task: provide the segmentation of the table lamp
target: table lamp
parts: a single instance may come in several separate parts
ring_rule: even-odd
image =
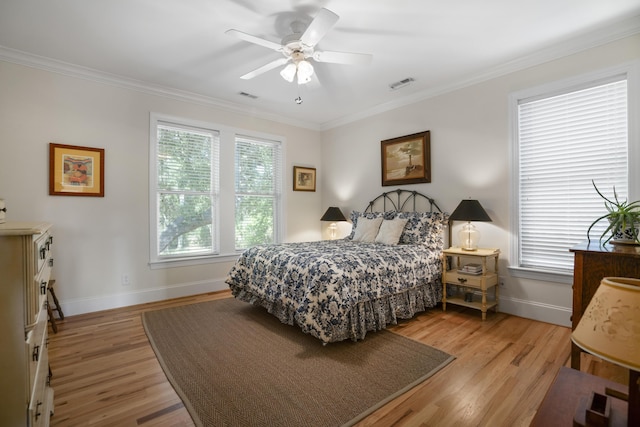
[[[467,221],[458,234],[460,246],[463,250],[473,251],[477,250],[480,233],[471,223],[471,221],[486,221],[491,222],[492,220],[480,204],[478,200],[466,199],[468,200],[462,200],[460,203],[450,216],[448,221]]]
[[[329,207],[322,217],[320,221],[331,221],[331,224],[329,226],[330,238],[331,240],[335,239],[336,232],[337,226],[336,222],[341,221],[347,221],[345,217],[341,211],[338,207]]]
[[[629,426],[640,426],[640,349],[640,279],[610,277],[603,279],[572,334],[571,338],[574,343],[585,351],[610,362],[629,369],[629,388],[627,421]],[[590,416],[598,418],[598,414],[590,414],[587,406],[587,422]]]

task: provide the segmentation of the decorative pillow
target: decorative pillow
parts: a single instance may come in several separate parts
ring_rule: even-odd
[[[394,215],[394,212],[367,212],[365,213],[357,211],[352,211],[350,217],[352,224],[352,230],[348,238],[353,240],[357,227],[357,223],[360,218],[366,218],[371,219],[375,218],[392,219]]]
[[[398,243],[403,244],[425,244],[435,249],[440,248],[441,250],[444,245],[443,229],[447,219],[447,214],[436,212],[396,212],[395,217],[398,218],[407,219],[407,223]]]
[[[380,228],[381,223],[383,222],[383,218],[381,217],[371,219],[364,217],[359,219],[353,238],[354,241],[369,242],[374,242]]]
[[[376,243],[380,243],[390,245],[397,245],[399,241],[401,235],[403,231],[408,220],[400,218],[390,220],[386,219],[383,220],[375,240]]]

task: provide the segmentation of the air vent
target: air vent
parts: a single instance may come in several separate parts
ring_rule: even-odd
[[[254,95],[244,92],[239,92],[239,95],[250,98],[251,99],[256,99],[259,97],[255,95]]]
[[[415,81],[415,79],[410,77],[391,84],[388,86],[393,90],[397,90],[410,84]]]

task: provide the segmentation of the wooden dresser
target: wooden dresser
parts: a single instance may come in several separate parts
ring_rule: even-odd
[[[575,329],[592,297],[604,277],[619,277],[640,278],[640,246],[620,245],[608,245],[602,246],[599,242],[591,241],[591,243],[582,243],[569,250],[574,253],[573,298],[572,329]],[[581,350],[572,342],[571,359],[571,368],[580,369],[580,356]]]
[[[0,347],[0,426],[27,426],[31,427],[48,426],[53,410],[53,390],[50,386],[50,372],[47,347],[48,341],[47,285],[50,279],[53,260],[51,254],[53,242],[50,223],[15,222],[0,223],[0,322],[2,329]]]

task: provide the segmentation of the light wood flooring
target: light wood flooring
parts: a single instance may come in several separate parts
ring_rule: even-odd
[[[455,355],[457,359],[432,377],[367,417],[357,426],[528,426],[545,394],[560,367],[567,364],[570,350],[570,329],[499,313],[488,313],[486,322],[481,321],[480,312],[449,305],[445,313],[438,307],[393,327],[393,331]],[[142,326],[140,312],[228,297],[230,293],[226,291],[70,317],[58,322],[58,333],[50,332],[49,354],[55,398],[55,413],[51,420],[53,426],[194,426],[191,418],[165,376],[150,346]]]

